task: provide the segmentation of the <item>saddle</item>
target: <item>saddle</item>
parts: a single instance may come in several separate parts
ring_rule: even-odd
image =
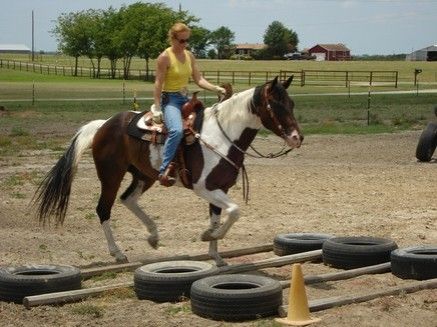
[[[184,147],[192,145],[197,141],[195,134],[202,129],[204,105],[197,97],[198,92],[194,92],[190,100],[182,106],[182,115],[184,136],[183,140],[179,146],[176,156],[170,164],[174,167],[178,174],[184,187],[192,189],[192,183],[191,174],[186,168],[186,163],[184,155]],[[164,144],[168,134],[167,130],[164,124],[157,124],[152,120],[152,111],[137,113],[132,119],[128,125],[127,132],[130,136],[155,144]],[[232,96],[232,86],[228,83],[221,86],[226,89],[226,94],[218,99],[220,103]]]

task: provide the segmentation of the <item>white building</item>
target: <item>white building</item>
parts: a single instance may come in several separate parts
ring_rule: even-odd
[[[26,46],[27,45],[21,44],[0,44],[0,53],[20,53],[27,54],[31,53],[31,49]]]
[[[407,55],[406,58],[407,61],[437,61],[437,45],[434,45],[427,47],[413,52]]]

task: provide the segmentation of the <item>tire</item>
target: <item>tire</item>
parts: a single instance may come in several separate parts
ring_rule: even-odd
[[[79,269],[71,266],[57,265],[27,265],[15,267],[0,267],[0,300],[9,302],[22,303],[24,297],[34,295],[80,289],[81,287],[81,277]]]
[[[150,264],[142,266],[136,269],[134,275],[134,289],[138,299],[145,299],[157,302],[178,302],[181,298],[190,296],[190,289],[193,282],[199,279],[219,273],[218,268],[210,263],[197,261],[168,261]]]
[[[191,304],[192,312],[202,317],[218,320],[229,321],[240,321],[260,318],[278,314],[278,308],[282,303],[282,288],[279,282],[273,279],[262,276],[234,274],[207,277],[197,281],[192,285],[191,292]]]
[[[437,144],[437,124],[430,122],[423,131],[420,137],[416,150],[416,157],[419,161],[424,162],[428,162],[431,160],[436,148]]]
[[[274,247],[274,253],[279,256],[281,256],[293,254],[321,249],[324,241],[335,236],[327,234],[299,233],[291,233],[289,234],[278,234],[274,239],[273,245]]]
[[[326,240],[323,244],[322,251],[322,256],[324,264],[335,268],[350,269],[374,265],[390,261],[390,257],[391,251],[397,249],[397,244],[393,241],[389,239],[370,237],[337,237]]]
[[[404,279],[426,280],[427,279],[437,278],[437,246],[423,246],[411,247],[394,250],[391,254],[391,269],[393,274],[398,277]]]

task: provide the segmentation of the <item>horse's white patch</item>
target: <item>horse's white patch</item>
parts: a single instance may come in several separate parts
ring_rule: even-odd
[[[238,140],[246,128],[257,129],[261,128],[262,124],[260,118],[249,110],[249,107],[254,94],[254,88],[248,90],[235,94],[229,99],[221,103],[217,104],[217,117],[215,116],[214,107],[210,107],[205,110],[205,116],[204,125],[202,129],[201,138],[215,149],[224,155],[227,155],[232,144],[223,134],[217,122],[218,119],[223,129],[231,140]],[[198,183],[204,181],[211,171],[220,161],[221,157],[203,144],[202,145],[202,150],[204,162],[204,168]]]
[[[150,161],[151,166],[155,169],[159,171],[160,166],[162,162],[162,154],[163,146],[161,145],[155,145],[150,143],[149,147],[150,153],[149,159]]]
[[[74,156],[73,167],[77,167],[78,162],[84,151],[91,147],[94,137],[98,130],[107,120],[94,120],[85,125],[80,128],[74,137],[76,137],[75,146],[75,152]]]

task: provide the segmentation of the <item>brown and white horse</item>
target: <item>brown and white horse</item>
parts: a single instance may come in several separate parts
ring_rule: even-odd
[[[292,77],[280,84],[277,78],[262,85],[236,94],[224,101],[205,109],[203,125],[199,134],[199,141],[185,148],[186,167],[191,173],[192,191],[210,203],[210,228],[202,234],[202,240],[210,242],[209,253],[219,266],[225,264],[217,250],[217,240],[222,239],[239,217],[239,206],[228,197],[227,192],[236,182],[239,171],[243,164],[245,152],[253,141],[259,129],[263,126],[285,140],[290,149],[300,147],[303,137],[293,113],[294,104],[286,90],[291,83]],[[131,111],[118,114],[107,120],[96,120],[82,126],[73,138],[70,146],[44,179],[36,192],[36,201],[38,205],[38,217],[43,224],[52,215],[56,216],[56,223],[63,223],[68,205],[72,182],[80,158],[86,149],[91,148],[98,176],[101,183],[101,193],[96,210],[108,243],[109,252],[119,263],[128,260],[116,243],[109,222],[112,207],[124,175],[129,171],[133,177],[132,182],[121,196],[122,203],[128,208],[144,223],[150,234],[147,241],[155,249],[158,245],[159,237],[157,228],[153,220],[138,206],[138,198],[154,184],[158,177],[158,170],[161,162],[162,146],[134,138],[127,134],[127,126],[136,113]],[[220,225],[220,216],[223,209],[228,216],[224,223]]]

